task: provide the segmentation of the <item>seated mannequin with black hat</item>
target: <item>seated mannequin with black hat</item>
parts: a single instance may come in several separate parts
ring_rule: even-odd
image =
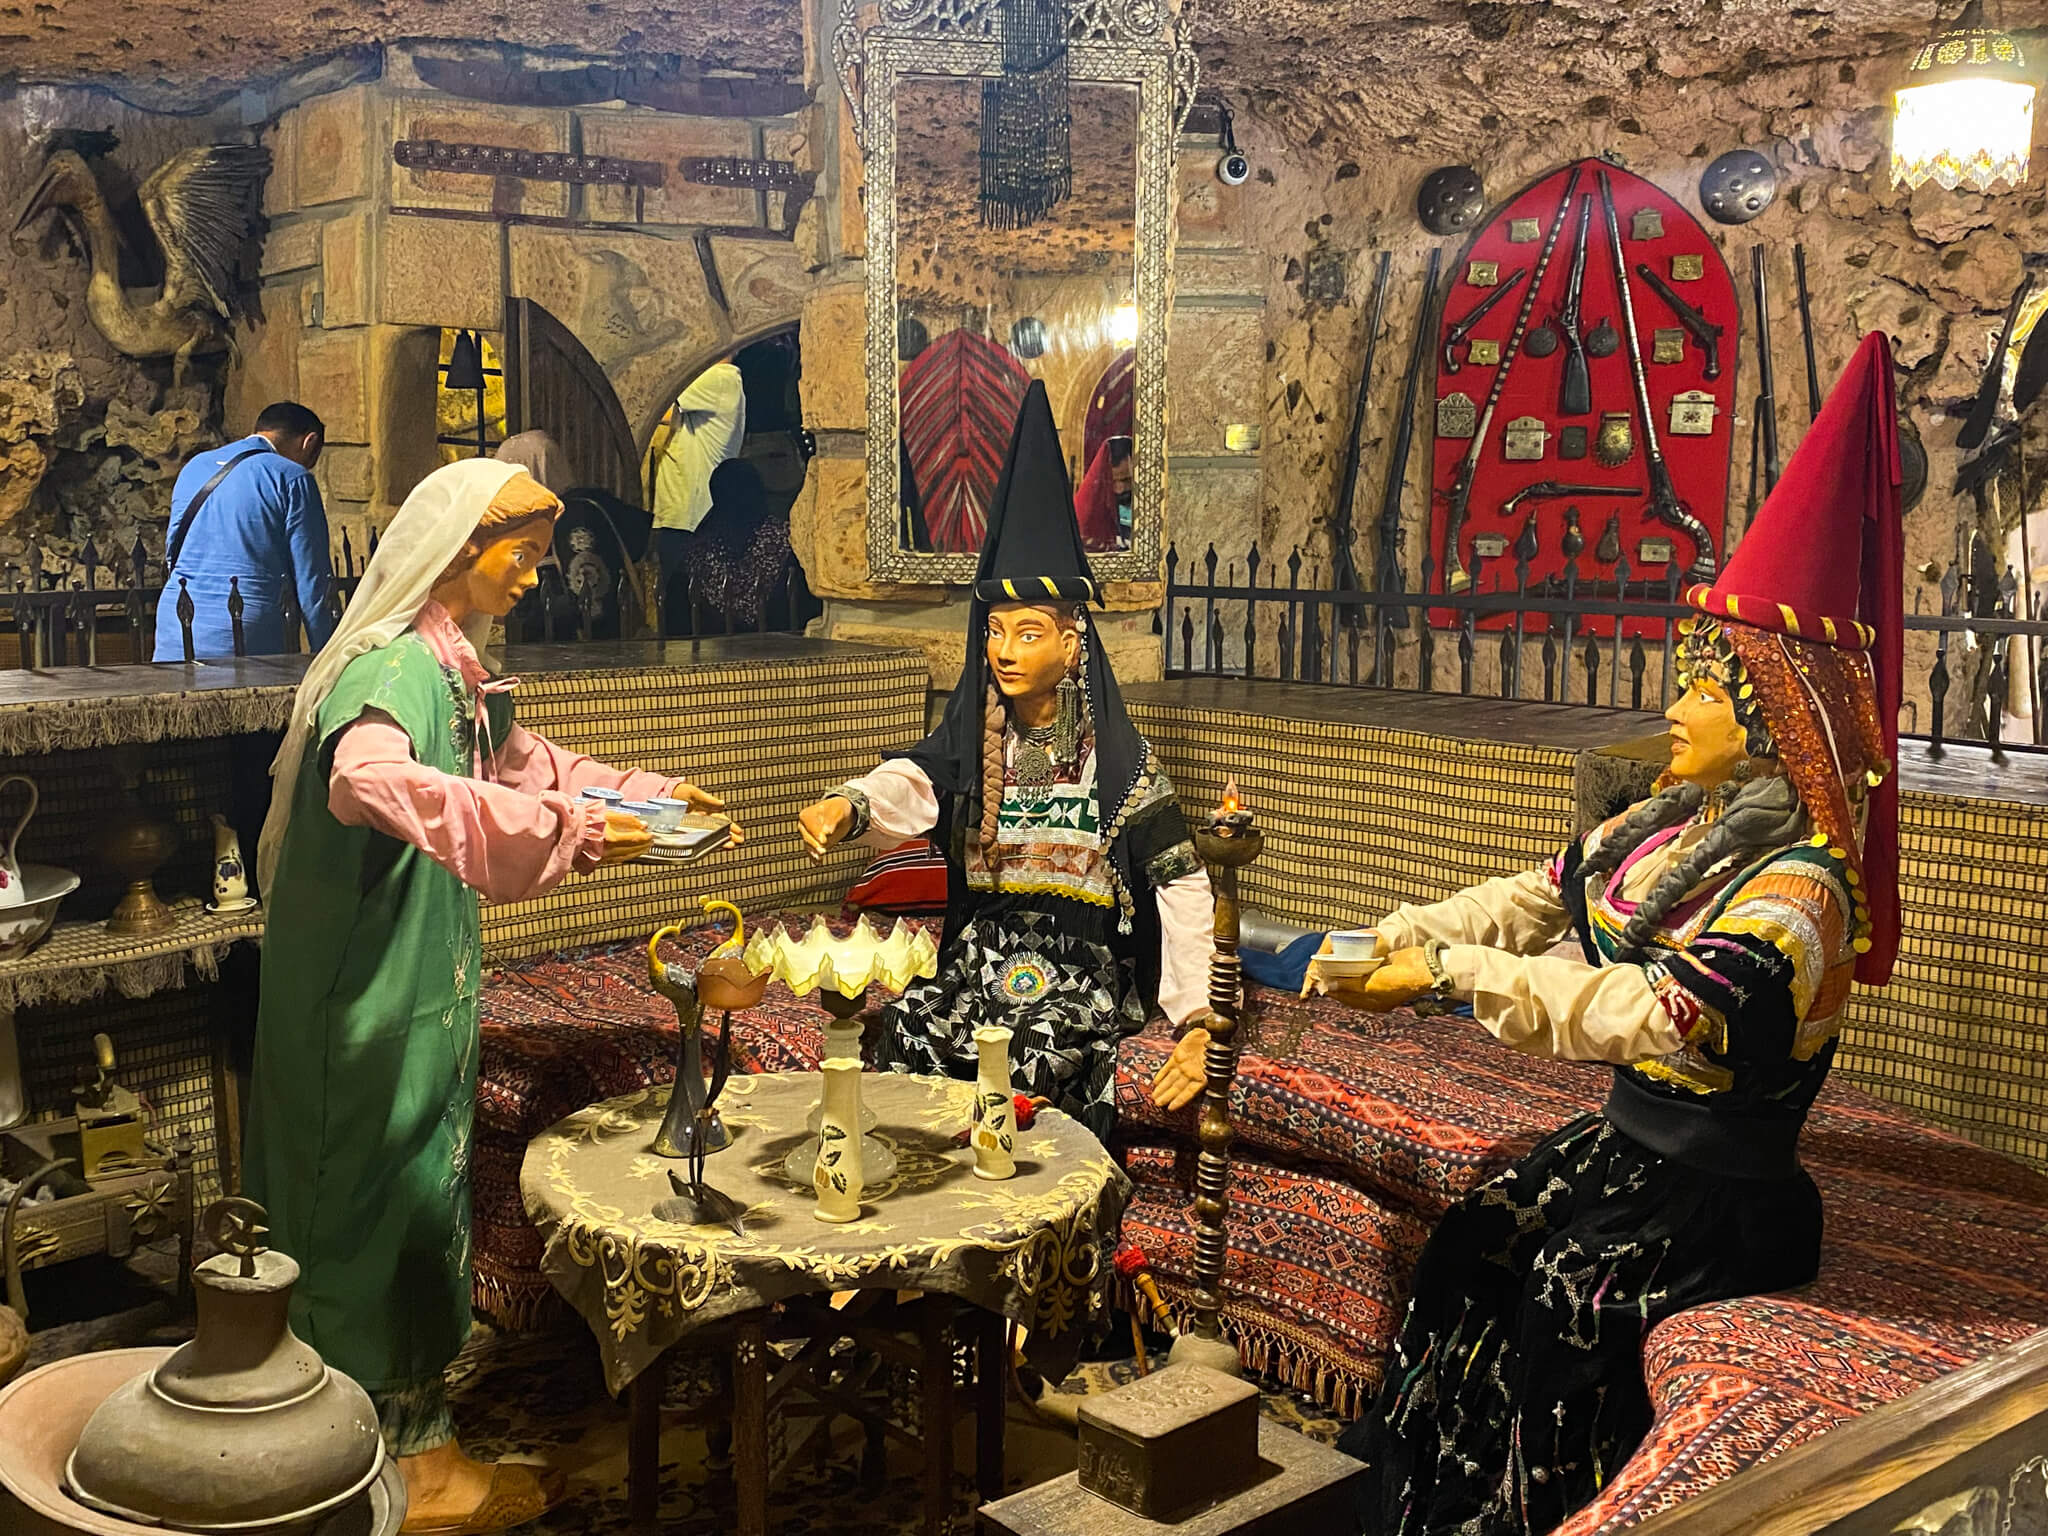
[[[799,826],[814,857],[851,837],[882,848],[928,833],[948,859],[950,893],[937,974],[887,1007],[878,1067],[972,1078],[978,1069],[974,1029],[994,1024],[1013,1030],[1012,1065],[1018,1084],[1105,1135],[1113,1125],[1115,1045],[1143,1025],[1153,1002],[1200,1052],[1214,911],[1210,887],[1166,775],[1124,710],[1107,655],[1093,637],[1085,606],[1099,597],[1082,545],[1063,454],[1044,387],[1034,382],[1025,400],[992,505],[970,612],[966,663],[940,726],[926,740],[803,810]],[[1164,1074],[1155,1091],[1169,1106],[1187,1102],[1194,1092]]]

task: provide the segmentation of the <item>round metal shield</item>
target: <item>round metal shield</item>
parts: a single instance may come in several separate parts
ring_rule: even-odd
[[[1015,355],[1026,360],[1035,359],[1043,355],[1047,347],[1047,331],[1043,322],[1037,317],[1028,315],[1018,319],[1013,326],[1011,334],[1011,346]]]
[[[1777,188],[1777,173],[1771,163],[1755,149],[1737,149],[1717,157],[1702,174],[1699,189],[1702,206],[1709,216],[1723,225],[1742,225],[1762,213],[1774,200]]]
[[[1529,356],[1540,359],[1549,357],[1558,350],[1560,343],[1557,333],[1545,324],[1528,332],[1523,344],[1523,352]]]
[[[1899,496],[1901,514],[1909,513],[1922,499],[1928,486],[1929,468],[1926,452],[1916,430],[1902,417],[1899,422],[1898,442],[1902,474]]]
[[[1467,166],[1451,166],[1438,169],[1425,178],[1419,191],[1417,205],[1420,222],[1432,235],[1447,236],[1464,232],[1476,226],[1484,215],[1486,203],[1482,180],[1477,171]]]

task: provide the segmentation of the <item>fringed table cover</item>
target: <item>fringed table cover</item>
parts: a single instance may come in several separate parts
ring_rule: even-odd
[[[820,1087],[817,1073],[776,1073],[730,1078],[718,1106],[735,1144],[707,1160],[706,1182],[745,1208],[747,1232],[662,1221],[650,1209],[671,1194],[667,1174],[684,1166],[648,1150],[667,1109],[668,1090],[655,1088],[592,1105],[534,1139],[523,1166],[522,1189],[529,1213],[544,1235],[542,1270],[597,1336],[607,1386],[615,1393],[692,1330],[802,1294],[866,1288],[942,1292],[1027,1329],[1026,1356],[1051,1379],[1062,1379],[1077,1360],[1084,1333],[1095,1332],[1109,1313],[1110,1250],[1131,1185],[1086,1127],[1049,1109],[1019,1141],[1015,1177],[991,1182],[973,1176],[973,1156],[954,1136],[968,1124],[974,1083],[880,1072],[862,1076],[862,1101],[899,1160],[895,1180],[864,1193],[861,1217],[839,1226],[814,1219],[815,1195],[785,1182],[782,1162],[802,1138]]]

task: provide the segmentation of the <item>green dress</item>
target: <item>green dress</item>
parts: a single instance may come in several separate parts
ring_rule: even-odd
[[[326,807],[336,738],[367,709],[378,709],[408,733],[417,762],[450,775],[471,775],[475,698],[417,634],[409,632],[351,661],[320,708],[268,903],[244,1185],[268,1209],[272,1244],[302,1266],[292,1305],[291,1325],[325,1360],[376,1393],[434,1380],[462,1346],[470,1327],[470,1151],[477,1069],[480,922],[479,895],[417,848],[376,830],[341,825]],[[493,740],[502,740],[511,720],[509,697],[487,695]]]

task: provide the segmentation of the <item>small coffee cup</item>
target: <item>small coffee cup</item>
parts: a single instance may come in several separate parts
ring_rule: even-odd
[[[1328,936],[1329,954],[1334,958],[1344,960],[1362,960],[1374,958],[1377,948],[1378,936],[1375,929],[1365,929],[1331,932]]]
[[[624,801],[610,808],[621,813],[635,817],[641,821],[651,833],[658,833],[660,829],[658,823],[660,812],[659,807],[649,801]]]
[[[623,792],[615,789],[591,786],[581,789],[578,793],[578,798],[602,802],[610,808],[619,808],[625,800]]]
[[[646,803],[655,808],[658,819],[651,824],[658,833],[673,833],[681,830],[684,819],[690,808],[687,802],[680,799],[664,797],[651,797]]]

